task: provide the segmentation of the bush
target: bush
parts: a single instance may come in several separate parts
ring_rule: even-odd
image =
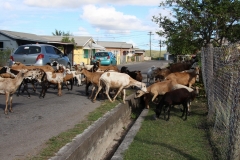
[[[0,66],[4,66],[8,65],[8,62],[11,54],[11,50],[9,49],[3,49],[5,50],[0,50]]]

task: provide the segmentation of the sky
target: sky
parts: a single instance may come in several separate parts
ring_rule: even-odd
[[[148,50],[151,48],[153,50],[160,50],[159,44],[159,40],[165,40],[155,33],[161,29],[156,23],[152,21],[152,17],[160,14],[168,14],[167,10],[161,10],[159,5],[163,0],[0,0],[0,30],[5,30],[28,33],[39,35],[47,35],[51,36],[56,29],[61,31],[68,32],[75,36],[91,36],[96,41],[111,41],[124,42],[132,44],[134,48],[138,48]],[[160,49],[164,50],[165,46]],[[150,37],[150,31],[152,34]],[[150,43],[150,38],[151,40],[151,46]]]

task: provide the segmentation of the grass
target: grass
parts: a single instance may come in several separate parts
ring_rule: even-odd
[[[159,57],[163,59],[164,58],[164,54],[168,51],[163,50],[162,49],[160,54],[160,50],[151,50],[151,53],[150,52],[150,50],[145,50],[145,56],[150,56],[150,54],[153,59],[159,59]]]
[[[121,97],[119,95],[114,103],[109,102],[107,98],[98,108],[96,108],[93,112],[89,113],[84,121],[79,122],[79,124],[76,124],[74,128],[70,129],[65,132],[63,132],[58,135],[54,137],[53,137],[46,142],[45,146],[38,154],[33,156],[27,157],[28,160],[45,160],[50,158],[61,148],[68,143],[72,141],[73,138],[80,134],[97,120],[101,117],[106,113],[112,109],[120,102],[122,102],[123,101],[119,98]],[[126,90],[126,94],[127,96],[133,93],[133,90]],[[136,115],[135,115],[131,117],[136,117]]]
[[[133,142],[128,149],[124,154],[124,160],[173,160],[177,159],[180,160],[188,159],[195,160],[207,160],[214,159],[214,154],[208,139],[207,114],[207,108],[206,99],[202,98],[197,98],[199,99],[195,100],[191,107],[192,113],[185,122],[180,116],[182,114],[178,108],[172,108],[170,115],[170,120],[168,121],[163,120],[163,116],[162,113],[159,119],[155,120],[154,115],[155,115],[153,103],[150,107],[149,112],[142,124],[142,125]]]

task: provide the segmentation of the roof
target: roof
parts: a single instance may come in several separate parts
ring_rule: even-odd
[[[85,46],[91,39],[92,41],[92,37],[88,36],[68,36],[70,40],[71,39],[73,38],[74,39],[77,46]],[[61,42],[61,41],[64,36],[40,36],[46,39],[51,42]]]
[[[96,44],[92,37],[88,36],[69,36],[70,39],[73,38],[77,44],[75,45],[80,46],[87,47],[92,40],[93,44],[92,42],[92,48],[98,49],[111,48],[117,48],[126,49],[133,48],[133,45],[125,42],[121,42],[103,41],[98,41]],[[27,33],[11,31],[4,30],[0,30],[0,33],[13,39],[25,40],[30,41],[40,42],[47,43],[62,43],[61,41],[64,36],[52,36],[42,35],[38,35]]]
[[[46,44],[48,40],[40,36],[34,34],[19,32],[12,31],[0,30],[0,34],[1,33],[4,35],[13,39],[18,39],[32,41],[45,42]]]
[[[105,41],[97,41],[98,44],[107,48],[124,48],[122,49],[127,48],[125,49],[133,48],[133,45],[131,44],[129,44],[125,42],[119,42]]]

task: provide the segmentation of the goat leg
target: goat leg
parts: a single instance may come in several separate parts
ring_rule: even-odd
[[[187,108],[188,105],[188,102],[184,103],[183,104],[183,109],[182,118],[183,118],[185,114],[185,119],[183,120],[187,120],[187,118],[188,112],[187,114],[188,110],[188,106]]]
[[[92,101],[95,102],[96,100],[96,98],[98,94],[102,88],[101,84],[99,87],[98,85],[98,89],[97,92],[96,92],[94,97]]]
[[[114,101],[110,98],[109,93],[109,87],[105,86],[106,90],[106,94],[110,102],[112,102]],[[115,96],[116,98],[116,95]]]
[[[9,97],[9,93],[6,93],[5,96],[5,107],[4,114],[7,115],[8,113],[8,103]]]
[[[12,96],[14,95],[10,94],[9,101],[10,99],[10,104],[9,111],[12,112],[13,112],[12,107]]]
[[[60,83],[58,83],[58,96],[62,96],[62,90],[61,92],[62,84]]]
[[[28,91],[28,87],[27,83],[22,84],[24,85],[22,92],[22,94],[25,90],[27,92],[28,96],[29,99],[30,97],[30,93]]]
[[[22,83],[19,85],[18,89],[17,96],[19,96],[20,90],[23,83],[23,80]]]
[[[112,101],[114,102],[119,93],[122,91],[123,87],[120,87],[114,97]],[[122,102],[125,103],[125,102],[126,101]]]
[[[86,81],[86,83],[85,92],[87,96],[89,95],[88,90],[88,89],[91,84],[91,82]]]

